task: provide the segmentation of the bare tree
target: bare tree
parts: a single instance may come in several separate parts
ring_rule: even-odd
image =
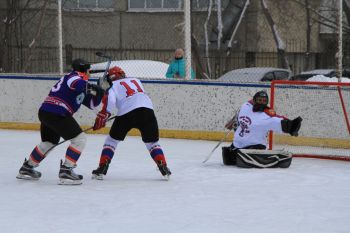
[[[336,17],[332,18],[326,17],[321,13],[319,9],[317,9],[310,7],[309,1],[293,0],[289,0],[291,1],[299,4],[305,7],[306,8],[308,8],[310,13],[313,13],[312,15],[310,14],[310,22],[312,21],[316,22],[321,25],[328,27],[328,28],[336,30],[337,25],[337,21]],[[345,15],[348,21],[349,24],[350,22],[350,1],[348,0],[343,0],[343,4]],[[343,25],[343,29],[344,29],[343,33],[348,34],[350,34],[350,29],[349,25]],[[338,11],[337,6],[333,6],[335,7],[331,9],[328,10],[337,12]]]
[[[28,47],[28,51],[27,58],[25,62],[23,71],[26,72],[29,66],[33,55],[32,51],[35,47],[36,45],[36,41],[39,37],[41,32],[44,20],[44,16],[45,16],[49,1],[50,0],[45,0],[42,7],[40,11],[41,12],[40,17],[36,31],[36,32],[31,42]]]
[[[346,19],[347,17],[347,22],[350,23],[350,1],[348,0],[343,0],[343,9],[345,13]]]
[[[309,0],[305,0],[306,18],[307,23],[306,32],[306,45],[305,62],[306,60],[304,69],[307,70],[311,69],[310,68],[310,61],[311,43],[311,22],[310,11],[310,7]]]
[[[6,15],[5,19],[0,21],[4,24],[3,34],[1,38],[0,39],[0,72],[5,72],[9,71],[10,67],[9,66],[9,51],[11,43],[13,37],[16,32],[14,29],[16,24],[18,20],[21,16],[32,0],[27,0],[22,8],[19,5],[19,1],[13,0],[6,0],[7,9],[6,11]]]
[[[261,4],[263,9],[263,12],[267,20],[272,32],[276,45],[277,49],[278,61],[278,66],[287,69],[289,69],[289,63],[287,58],[286,57],[286,51],[285,53],[286,46],[280,35],[276,24],[275,24],[273,19],[270,13],[267,5],[265,0],[261,0]]]

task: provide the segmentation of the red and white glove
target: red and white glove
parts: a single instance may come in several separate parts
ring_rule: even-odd
[[[94,125],[93,130],[97,130],[102,128],[105,127],[106,123],[106,122],[111,115],[109,112],[104,111],[100,111],[97,115],[97,117],[96,117]]]

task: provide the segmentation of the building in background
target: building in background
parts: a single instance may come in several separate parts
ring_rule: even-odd
[[[210,78],[216,78],[230,70],[247,67],[279,67],[276,41],[262,3],[267,3],[270,16],[285,46],[285,56],[294,74],[308,69],[321,68],[334,68],[336,49],[336,30],[329,30],[325,32],[324,27],[334,29],[336,19],[322,17],[330,12],[336,12],[335,5],[323,0],[307,0],[303,1],[287,0],[271,0],[267,1],[257,0],[229,0],[213,1],[212,10],[208,15],[208,1],[192,0],[191,18],[192,40],[192,62],[198,78],[208,77],[202,74],[210,72]],[[93,62],[104,62],[94,55],[96,51],[104,51],[113,56],[115,60],[153,60],[169,63],[175,48],[184,47],[184,28],[183,0],[176,1],[156,0],[62,0],[63,54],[65,69],[69,69],[70,61],[77,57],[83,57]],[[58,51],[57,0],[19,0],[0,1],[0,72],[54,73],[58,71]],[[349,55],[344,52],[344,65],[349,65]],[[231,47],[227,46],[233,32],[237,28]],[[240,17],[245,4],[248,5],[244,14]],[[350,31],[347,25],[344,32],[345,36]],[[349,8],[344,7],[345,17]]]

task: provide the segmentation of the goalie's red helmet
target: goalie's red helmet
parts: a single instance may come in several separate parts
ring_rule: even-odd
[[[110,69],[109,68],[108,74],[110,78],[112,81],[124,78],[125,77],[125,73],[120,67],[116,66],[115,66]]]

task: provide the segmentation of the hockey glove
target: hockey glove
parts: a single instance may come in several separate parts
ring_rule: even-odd
[[[109,76],[108,73],[106,77],[102,77],[97,80],[97,85],[102,88],[102,89],[107,90],[113,85],[112,82],[112,81]]]
[[[232,119],[225,124],[225,128],[229,130],[232,130],[232,128],[235,132],[238,127],[238,123],[236,119],[237,118],[234,118]]]
[[[236,131],[239,125],[238,118],[238,112],[239,112],[237,109],[232,119],[228,121],[225,125],[225,128],[230,130],[234,129],[232,130]]]
[[[298,130],[299,132],[301,125],[302,119],[300,116],[292,120],[285,119],[281,121],[281,124],[283,132],[288,133],[292,136],[298,136]]]
[[[97,115],[97,117],[96,117],[94,125],[93,130],[97,130],[102,128],[105,127],[106,123],[108,119],[111,115],[109,112],[104,111],[100,111]]]
[[[87,85],[87,94],[101,98],[102,98],[105,92],[104,89],[103,89],[97,85],[89,83]]]
[[[302,119],[300,116],[298,117],[293,120],[292,121],[291,132],[289,133],[293,136],[298,136],[298,132],[299,132],[301,125]]]

